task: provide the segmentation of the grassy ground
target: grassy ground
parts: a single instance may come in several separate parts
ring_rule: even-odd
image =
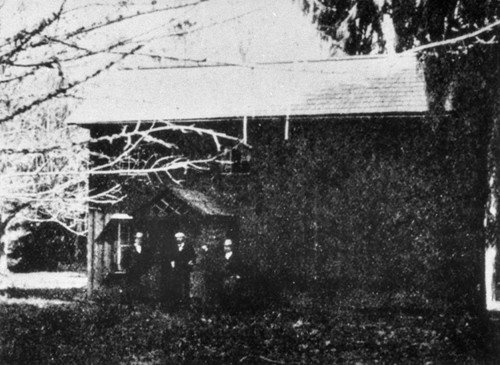
[[[477,320],[466,313],[452,310],[439,310],[429,305],[412,306],[404,303],[390,306],[367,296],[343,296],[326,301],[295,298],[278,305],[237,313],[206,311],[190,308],[170,313],[159,305],[133,304],[119,304],[109,301],[88,302],[84,300],[84,289],[0,289],[4,301],[0,301],[0,364],[337,364],[471,364],[498,363],[489,349],[484,330],[479,328]],[[35,301],[22,301],[29,298]]]
[[[192,307],[173,312],[157,304],[131,303],[124,304],[111,300],[86,301],[85,296],[85,276],[77,273],[32,273],[12,275],[0,285],[0,364],[262,364],[474,364],[500,364],[495,355],[496,340],[494,327],[481,327],[478,320],[466,312],[413,299],[401,298],[389,302],[365,293],[351,293],[328,299],[312,299],[306,296],[289,298],[281,303],[242,312],[206,310]]]

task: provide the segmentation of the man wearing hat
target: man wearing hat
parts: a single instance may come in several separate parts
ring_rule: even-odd
[[[177,249],[173,256],[170,264],[173,272],[175,299],[181,304],[185,303],[189,300],[190,284],[190,275],[194,265],[196,257],[194,249],[187,241],[186,236],[182,231],[175,234],[175,238],[177,243]]]

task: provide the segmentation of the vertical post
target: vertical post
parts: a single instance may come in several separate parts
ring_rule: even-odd
[[[95,216],[95,209],[89,209],[89,216],[88,218],[89,222],[89,226],[87,240],[87,296],[91,296],[93,291],[94,285],[94,248]]]
[[[486,302],[486,306],[488,310],[498,309],[498,304],[496,301],[496,293],[495,272],[495,264],[497,253],[497,249],[495,244],[487,245],[485,252],[485,284]]]
[[[248,120],[246,114],[243,119],[243,141],[246,145],[248,142]]]
[[[122,265],[122,239],[121,241],[122,233],[122,226],[121,222],[118,222],[118,226],[117,245],[117,266],[119,271],[121,271],[123,270]]]
[[[102,241],[99,247],[99,254],[100,252],[99,259],[99,271],[100,275],[99,280],[100,280],[99,285],[102,281],[103,276],[106,272],[105,261],[105,256],[106,252],[105,247],[105,243],[106,242]],[[106,225],[106,214],[102,214],[100,217],[100,223],[101,223],[99,235],[103,232],[104,228]]]
[[[106,273],[108,273],[112,271],[113,261],[113,250],[112,241],[110,242],[109,240],[105,240],[104,243],[104,262],[103,267]]]
[[[95,209],[93,215],[94,215],[93,222],[93,234],[92,261],[92,279],[93,285],[92,289],[94,290],[99,287],[102,281],[103,275],[103,253],[104,255],[103,243],[98,243],[97,238],[102,232],[105,225],[105,221],[106,217],[102,211]]]
[[[285,129],[284,138],[286,141],[289,140],[289,126],[290,122],[289,119],[289,115],[287,115],[285,121]]]
[[[496,293],[497,280],[496,273],[497,247],[497,241],[495,237],[487,242],[484,254],[484,279],[486,302],[486,310],[497,310],[500,308],[500,304],[497,300]],[[486,212],[484,222],[484,226],[487,231],[490,230],[496,233],[496,228],[498,217],[498,206],[497,195],[495,189],[496,176],[495,172],[490,173],[488,184],[489,188],[489,193]]]

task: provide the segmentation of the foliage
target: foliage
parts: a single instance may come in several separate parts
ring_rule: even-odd
[[[377,53],[386,53],[388,46],[394,46],[394,51],[399,52],[410,49],[416,46],[464,35],[495,21],[500,16],[500,7],[497,1],[491,0],[482,0],[466,1],[458,0],[440,1],[436,0],[424,1],[384,0],[380,1],[370,0],[301,0],[304,11],[313,15],[313,19],[322,35],[332,42],[334,50],[339,48],[349,55]],[[393,28],[395,33],[394,45],[387,44],[388,28]],[[390,25],[386,24],[387,19],[390,19]]]
[[[414,308],[411,301],[383,304],[367,293],[358,292],[351,296],[340,296],[334,300],[322,301],[316,298],[302,297],[280,307],[270,307],[257,311],[234,314],[203,312],[189,312],[165,313],[162,309],[142,305],[124,306],[108,302],[78,303],[40,308],[26,305],[0,304],[0,359],[3,364],[28,363],[62,364],[119,363],[219,364],[236,363],[250,364],[261,363],[333,364],[378,363],[483,363],[488,360],[494,361],[475,325],[476,319],[468,313],[440,306],[435,301]],[[47,298],[61,297],[62,293],[52,294],[48,291],[43,295]],[[22,296],[21,292],[15,293],[11,291],[3,294]]]
[[[28,233],[20,236],[16,241],[8,243],[10,247],[8,257],[9,270],[13,272],[40,271],[53,271],[64,268],[67,268],[83,270],[85,268],[86,254],[86,242],[85,238],[69,232],[56,223],[27,223],[23,229]]]
[[[463,45],[426,51],[420,55],[426,78],[431,111],[427,118],[411,120],[353,120],[343,123],[332,120],[310,123],[291,122],[291,141],[284,141],[275,126],[262,124],[248,133],[252,148],[252,173],[248,176],[220,176],[190,183],[234,207],[241,220],[241,250],[249,268],[265,277],[278,288],[289,290],[318,290],[329,292],[347,288],[361,288],[382,293],[421,293],[465,306],[480,305],[484,297],[482,291],[482,255],[486,239],[483,220],[488,194],[489,167],[498,164],[489,160],[491,131],[498,111],[498,43],[474,38]],[[425,25],[420,43],[465,33],[496,18],[495,5],[486,1],[472,16],[470,8],[451,1],[447,6],[461,8],[452,14],[435,2],[422,2]],[[349,7],[370,2],[329,2],[324,9],[316,2],[308,2],[316,4],[320,13],[332,11],[328,6]],[[410,41],[406,38],[406,48],[417,44],[416,33]],[[368,53],[362,47],[358,42],[353,53]],[[331,27],[340,25],[329,17],[326,21]],[[459,21],[458,34],[451,24]],[[445,112],[450,105],[455,112]],[[444,25],[449,28],[444,35]]]
[[[422,293],[465,306],[474,304],[479,298],[477,288],[482,278],[476,268],[481,267],[477,244],[484,242],[481,217],[484,209],[479,195],[484,191],[483,176],[469,167],[484,164],[484,151],[477,147],[481,145],[480,133],[460,118],[442,118],[437,129],[433,119],[336,122],[292,123],[291,141],[284,141],[271,124],[252,129],[249,136],[252,147],[252,172],[248,175],[199,176],[188,180],[191,186],[200,189],[235,208],[234,212],[240,219],[240,241],[237,247],[248,270],[247,277],[259,277],[273,289],[269,291],[317,291],[326,294],[342,289],[361,288],[381,293]]]

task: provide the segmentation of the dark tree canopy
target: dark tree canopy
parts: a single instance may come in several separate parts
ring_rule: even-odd
[[[472,32],[498,19],[500,12],[500,2],[493,0],[349,0],[301,0],[305,12],[313,14],[313,18],[324,37],[330,39],[336,48],[340,48],[349,55],[371,53],[376,46],[381,54],[385,51],[386,41],[382,24],[384,16],[388,15],[392,20],[396,37],[395,42],[395,49],[397,53],[419,45],[451,38]]]

